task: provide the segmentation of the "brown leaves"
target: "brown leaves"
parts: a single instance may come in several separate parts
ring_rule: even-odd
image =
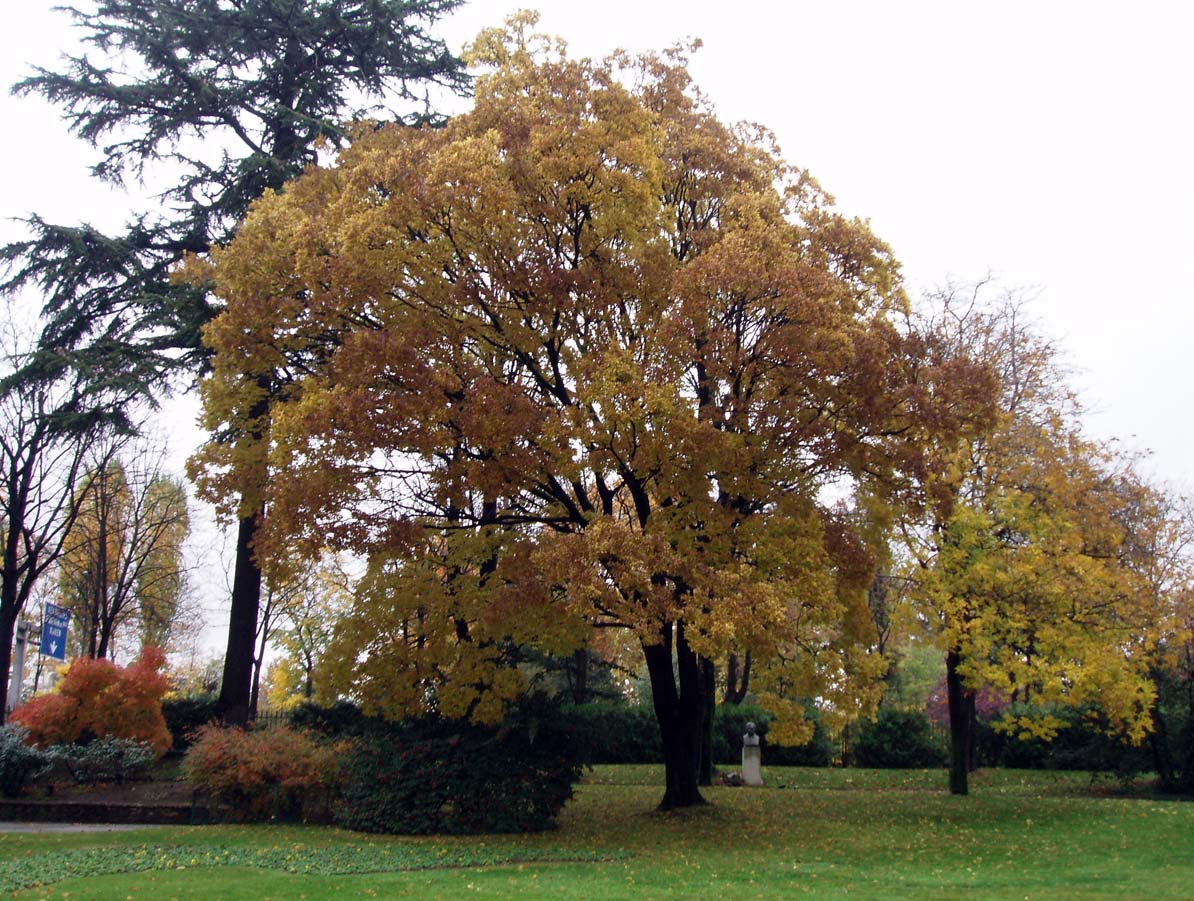
[[[918,346],[893,321],[905,304],[891,252],[860,222],[837,215],[813,180],[778,157],[766,132],[722,125],[693,90],[683,64],[656,57],[595,62],[532,49],[525,18],[501,45],[491,32],[475,48],[499,68],[479,81],[475,109],[438,130],[389,128],[359,133],[334,170],[315,170],[259,206],[208,269],[228,307],[208,334],[217,359],[205,394],[209,424],[246,422],[268,383],[269,416],[252,421],[270,470],[261,553],[321,541],[374,556],[368,596],[339,639],[341,684],[377,704],[420,705],[420,684],[476,714],[515,688],[501,673],[503,641],[515,640],[562,652],[579,646],[590,623],[620,624],[651,643],[666,623],[683,621],[695,649],[710,657],[731,646],[762,649],[814,694],[824,678],[843,689],[869,676],[863,596],[866,556],[839,524],[827,531],[818,492],[843,478],[869,482],[876,497],[892,494],[918,467],[927,435],[954,422],[933,412],[934,392],[919,387]],[[208,446],[201,459],[208,496],[245,488],[250,449]]]

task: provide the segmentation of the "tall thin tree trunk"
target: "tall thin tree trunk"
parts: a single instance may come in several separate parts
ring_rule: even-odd
[[[588,648],[581,648],[574,652],[571,663],[568,667],[569,678],[573,703],[578,705],[586,703],[588,699],[588,675],[590,656]]]
[[[108,657],[110,646],[111,632],[111,628],[105,624],[101,623],[98,642],[95,647],[93,656],[98,659],[104,659]]]
[[[713,781],[713,737],[714,715],[716,701],[715,692],[715,673],[713,661],[700,656],[699,667],[703,697],[702,739],[700,761],[698,771],[698,785],[703,786],[711,786]]]
[[[0,696],[0,725],[7,720],[7,702],[9,686],[12,676],[11,670],[13,654],[13,645],[19,609],[14,583],[10,596],[10,586],[6,583],[3,587],[3,597],[0,601],[0,672],[3,676],[3,692]]]
[[[964,692],[967,723],[967,764],[968,772],[975,772],[978,768],[978,752],[977,741],[978,735],[977,712],[977,699],[975,691]]]
[[[951,649],[947,654],[947,670],[946,674],[950,731],[950,756],[949,785],[951,794],[960,795],[968,795],[969,756],[968,749],[970,742],[970,718],[963,685],[958,669],[961,661],[959,652]]]
[[[261,572],[253,553],[253,544],[259,522],[259,514],[255,513],[239,521],[229,624],[228,642],[218,705],[224,722],[230,725],[246,725],[250,714],[252,681],[261,586]]]
[[[706,804],[698,786],[698,771],[703,719],[704,696],[698,658],[685,640],[683,623],[677,623],[674,628],[678,685],[673,670],[673,627],[670,623],[661,628],[659,643],[643,647],[651,683],[653,705],[660,728],[664,757],[666,786],[664,796],[659,805],[659,810],[671,810]]]
[[[258,714],[261,673],[268,641],[268,630],[270,615],[270,603],[267,602],[266,622],[262,624],[260,641],[254,653],[252,678],[250,696],[249,712],[248,719],[255,720]]]
[[[309,651],[303,651],[305,680],[304,683],[303,695],[306,700],[311,700],[314,696],[314,686],[313,677],[314,663],[312,655]]]

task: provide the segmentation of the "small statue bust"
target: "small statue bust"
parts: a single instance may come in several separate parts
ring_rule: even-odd
[[[760,745],[760,738],[756,731],[756,725],[752,722],[746,722],[746,732],[743,737],[743,747],[756,747]]]

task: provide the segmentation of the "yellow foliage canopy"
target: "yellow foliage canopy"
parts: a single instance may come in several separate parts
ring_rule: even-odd
[[[905,304],[895,261],[863,222],[842,217],[812,178],[782,161],[762,129],[724,126],[693,90],[680,56],[576,61],[553,49],[535,50],[517,28],[514,36],[487,34],[477,51],[501,64],[477,83],[476,108],[440,129],[361,128],[334,168],[318,168],[257,203],[232,244],[193,266],[227,304],[206,335],[216,355],[204,392],[207,427],[263,440],[207,444],[193,464],[208,499],[263,504],[267,515],[257,552],[268,557],[329,546],[369,556],[369,571],[328,655],[333,685],[388,713],[419,709],[432,695],[441,711],[491,720],[523,686],[506,658],[519,643],[563,653],[584,645],[593,627],[627,627],[646,649],[669,643],[709,660],[736,646],[770,662],[770,681],[788,692],[857,704],[883,664],[869,654],[865,551],[823,505],[822,488],[846,480],[890,497],[919,470],[928,438],[955,432],[988,383],[964,365],[927,366],[919,338],[901,325]]]
[[[1035,714],[1006,718],[1007,728],[1051,739],[1061,721],[1047,713],[1063,704],[1100,710],[1110,728],[1140,742],[1148,730],[1155,692],[1149,673],[1155,642],[1166,626],[1160,596],[1147,582],[1149,534],[1162,527],[1157,494],[1139,479],[1128,458],[1083,437],[1077,423],[1078,404],[1066,387],[1051,347],[1026,326],[1017,304],[953,306],[947,297],[939,324],[956,351],[986,361],[1001,378],[999,414],[991,431],[942,448],[929,487],[937,499],[934,527],[907,533],[917,565],[917,597],[924,612],[939,619],[946,645],[969,692],[992,689],[1007,700],[1033,703]]]

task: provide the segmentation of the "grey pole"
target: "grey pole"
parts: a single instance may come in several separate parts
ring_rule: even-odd
[[[28,632],[28,623],[23,619],[18,621],[16,630],[13,659],[6,706],[6,713],[10,712],[20,703],[23,680]]]

